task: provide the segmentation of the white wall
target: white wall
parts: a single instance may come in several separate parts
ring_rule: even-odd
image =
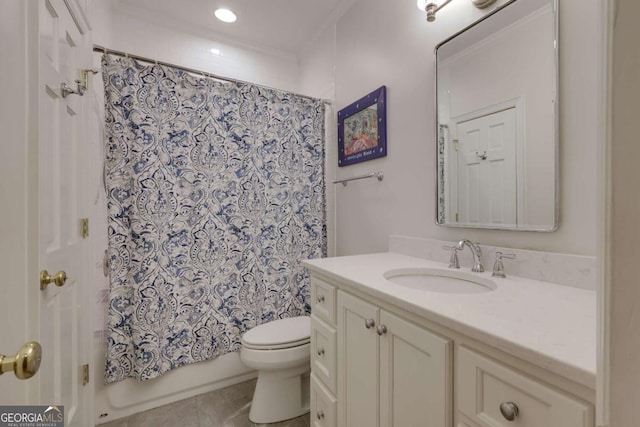
[[[335,25],[331,25],[317,36],[301,53],[299,63],[299,81],[298,92],[304,94],[329,100],[335,100]],[[326,203],[326,208],[328,256],[336,256],[336,202],[335,198],[336,186],[330,183],[335,175],[335,171],[337,163],[337,126],[336,122],[337,112],[333,104],[326,104],[325,155]]]
[[[413,2],[390,2],[386,0],[361,0],[338,21],[336,33],[336,109],[340,109],[379,86],[387,85],[388,157],[338,169],[337,175],[341,178],[382,169],[386,175],[382,184],[374,180],[357,181],[344,188],[337,188],[337,254],[342,255],[386,250],[388,235],[395,234],[451,240],[468,238],[490,245],[589,255],[596,255],[596,186],[597,111],[596,107],[598,58],[597,43],[597,0],[560,0],[560,96],[561,101],[560,118],[560,226],[558,232],[546,233],[452,229],[435,225],[435,152],[434,69],[433,52],[436,45],[483,14],[468,2],[453,2],[439,12],[435,22],[428,24]]]

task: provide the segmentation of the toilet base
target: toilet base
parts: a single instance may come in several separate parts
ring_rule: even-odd
[[[310,372],[309,365],[276,371],[260,371],[257,382],[249,415],[249,419],[254,423],[258,424],[279,422],[300,416],[309,412],[310,400]]]

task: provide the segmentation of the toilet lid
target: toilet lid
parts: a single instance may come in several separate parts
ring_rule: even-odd
[[[308,343],[310,339],[310,317],[306,316],[301,316],[271,321],[257,326],[244,333],[242,340],[243,344],[254,348],[258,347],[269,348],[282,348],[291,347]]]

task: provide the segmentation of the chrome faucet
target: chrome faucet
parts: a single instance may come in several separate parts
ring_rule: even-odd
[[[480,246],[470,241],[465,239],[458,242],[456,246],[457,250],[463,250],[465,246],[468,246],[472,253],[473,257],[473,265],[471,269],[472,272],[485,272],[483,265],[481,263],[481,258],[482,254]]]

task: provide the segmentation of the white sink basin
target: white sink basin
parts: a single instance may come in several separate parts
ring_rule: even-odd
[[[497,285],[493,280],[457,270],[451,270],[420,268],[412,268],[408,269],[396,269],[388,271],[384,275],[385,279],[404,287],[442,293],[451,293],[468,294],[490,292],[496,289]]]

